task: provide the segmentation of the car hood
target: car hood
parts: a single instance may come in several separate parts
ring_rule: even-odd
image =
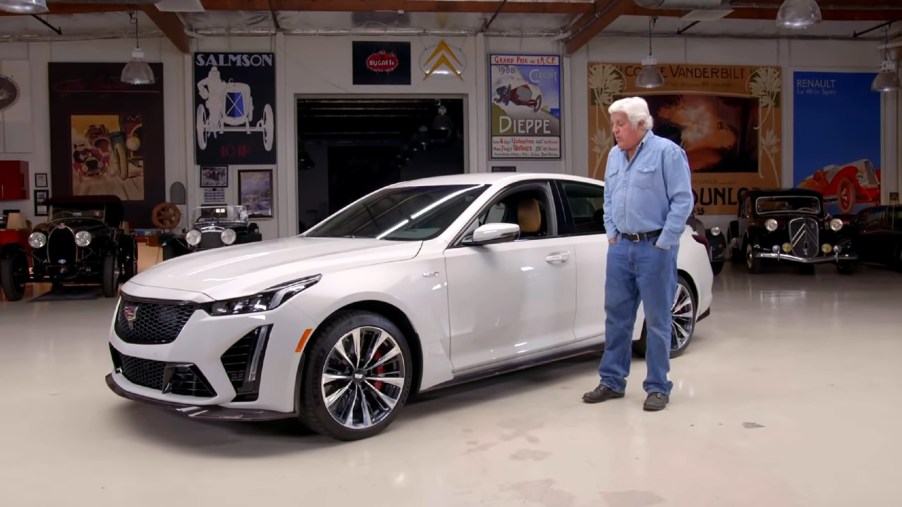
[[[143,292],[138,286],[203,293],[215,300],[242,296],[266,289],[275,285],[307,276],[356,267],[405,260],[415,257],[422,245],[421,241],[394,241],[358,238],[318,238],[292,237],[230,246],[183,255],[156,265],[136,275],[123,288],[124,293]]]

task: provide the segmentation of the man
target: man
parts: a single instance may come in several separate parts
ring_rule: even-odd
[[[605,300],[605,350],[599,366],[600,383],[595,389],[583,395],[584,402],[597,403],[624,396],[631,358],[633,333],[639,302],[643,303],[647,328],[646,360],[648,372],[643,387],[647,394],[643,409],[650,411],[663,410],[669,402],[672,382],[668,379],[671,337],[671,309],[677,282],[676,262],[680,238],[693,205],[690,171],[686,152],[673,142],[652,133],[653,121],[644,98],[632,97],[615,101],[609,108],[616,145],[609,153],[605,174],[604,219],[609,242],[606,271]]]

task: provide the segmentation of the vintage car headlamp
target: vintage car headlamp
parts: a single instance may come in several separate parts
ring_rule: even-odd
[[[719,227],[715,226],[710,229],[711,233],[713,236],[717,236],[721,234],[721,230]]]
[[[771,218],[765,221],[765,228],[769,231],[771,232],[775,231],[778,227],[778,223],[775,219]]]
[[[186,233],[186,241],[189,245],[193,246],[197,246],[201,241],[202,236],[201,232],[195,229],[192,229]]]
[[[87,247],[91,242],[93,238],[90,232],[86,231],[80,231],[75,234],[75,242],[77,246],[82,247]]]
[[[253,295],[215,302],[211,304],[208,310],[211,316],[221,316],[254,313],[273,310],[292,297],[320,281],[322,275],[314,275],[275,286]]]
[[[821,249],[823,253],[828,254],[833,250],[832,245],[826,243],[824,244],[823,244]]]
[[[835,218],[830,221],[829,226],[832,231],[837,232],[842,229],[843,225],[843,221],[837,218]]]
[[[34,232],[29,235],[28,242],[31,247],[36,249],[41,248],[46,245],[47,238],[46,235],[40,232]]]
[[[221,234],[221,241],[226,245],[230,245],[234,243],[237,237],[236,232],[232,229],[228,229],[223,230]]]
[[[792,246],[791,244],[787,242],[782,245],[782,250],[786,253],[790,253],[792,250]]]

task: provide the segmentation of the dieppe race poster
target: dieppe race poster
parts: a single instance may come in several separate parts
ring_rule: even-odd
[[[561,155],[561,64],[559,55],[530,55],[494,54],[490,57],[491,134],[493,159],[559,159]]]
[[[630,96],[641,96],[647,100],[654,122],[653,130],[656,134],[673,140],[686,151],[690,165],[697,214],[731,215],[736,213],[739,192],[743,189],[779,187],[781,183],[781,71],[779,67],[715,65],[663,64],[659,66],[665,81],[665,86],[651,90],[635,87],[635,79],[642,66],[634,63],[590,63],[588,67],[589,119],[589,177],[604,179],[607,156],[614,145],[608,108],[615,100]]]
[[[869,90],[876,73],[812,72],[793,72],[794,101],[794,125],[793,186],[817,190],[824,196],[828,213],[836,214],[850,214],[880,202],[881,106],[880,95]]]

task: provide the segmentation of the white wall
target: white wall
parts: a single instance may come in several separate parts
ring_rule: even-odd
[[[258,221],[266,239],[294,234],[298,226],[295,96],[453,95],[464,98],[468,125],[466,171],[487,171],[491,165],[516,165],[520,171],[543,171],[588,174],[588,136],[586,132],[588,107],[587,62],[639,61],[648,52],[645,38],[597,38],[572,56],[563,59],[563,159],[548,161],[489,161],[489,85],[487,75],[487,54],[497,52],[563,54],[562,43],[549,39],[497,38],[472,37],[444,39],[464,52],[467,66],[462,78],[424,79],[417,64],[422,52],[443,39],[434,37],[390,38],[410,41],[413,72],[411,86],[352,86],[351,43],[368,37],[280,36],[194,38],[193,51],[272,51],[276,54],[278,162],[275,173],[275,219]],[[657,40],[653,49],[660,63],[705,63],[782,65],[785,90],[791,90],[792,70],[874,70],[879,68],[880,54],[873,42],[698,39],[676,37]],[[50,156],[47,78],[47,64],[51,61],[120,61],[124,64],[130,56],[132,41],[105,40],[101,41],[10,43],[0,43],[0,65],[7,60],[30,61],[31,74],[32,142],[28,153],[0,152],[0,159],[28,159],[32,172],[50,172]],[[188,203],[183,212],[202,202],[193,150],[193,89],[191,57],[180,53],[165,39],[141,40],[149,61],[163,62],[165,75],[166,167],[167,199],[169,185],[181,180],[188,190]],[[902,110],[896,97],[884,98],[884,200],[890,191],[900,191],[899,124]],[[784,93],[782,162],[784,184],[791,184],[792,150],[792,93]],[[34,209],[30,201],[0,203],[3,208],[19,207],[31,218]],[[230,185],[230,199],[237,200],[237,185]],[[229,182],[237,180],[234,166]]]

